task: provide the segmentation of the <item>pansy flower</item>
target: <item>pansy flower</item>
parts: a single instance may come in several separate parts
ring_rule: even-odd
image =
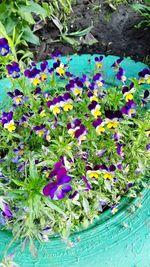
[[[41,108],[40,108],[38,112],[38,114],[41,116],[39,117],[43,117],[42,118],[46,116],[46,112],[45,109]]]
[[[60,109],[63,102],[63,97],[62,96],[58,96],[58,97],[53,98],[53,100],[49,100],[47,103],[48,108],[52,111],[55,116],[57,116],[61,111],[61,109]]]
[[[103,174],[104,179],[113,180],[113,179],[115,175],[114,170],[115,172],[116,168],[115,165],[110,165],[110,167],[106,167],[106,165],[101,165],[100,168]]]
[[[41,125],[33,127],[33,129],[39,137],[43,136],[44,134],[47,130],[44,124],[41,124]]]
[[[118,211],[118,204],[113,204],[111,207],[111,211],[113,215]]]
[[[60,51],[60,50],[57,49],[55,50],[51,53],[52,58],[58,60],[60,59],[62,55]]]
[[[84,125],[82,124],[80,124],[79,129],[76,129],[74,135],[78,140],[79,145],[81,145],[82,142],[86,140],[86,136],[88,132]]]
[[[80,96],[82,95],[83,85],[82,81],[79,79],[73,79],[75,80],[71,80],[70,79],[69,84],[66,85],[66,90],[70,91],[76,96]]]
[[[116,75],[117,79],[123,82],[123,84],[126,80],[125,72],[123,68],[120,67]]]
[[[63,106],[64,111],[68,111],[73,109],[73,101],[71,96],[70,93],[69,94],[68,92],[64,94],[63,97],[63,101],[61,103],[62,108]]]
[[[99,178],[101,172],[100,171],[100,165],[95,165],[92,169],[92,167],[88,165],[87,167],[86,165],[86,172],[87,170],[86,174],[88,178],[97,178],[95,179]]]
[[[70,134],[73,139],[75,136],[75,131],[80,128],[81,122],[81,120],[77,119],[73,119],[72,122],[67,124],[68,133]]]
[[[106,118],[105,121],[106,125],[107,123],[107,128],[112,129],[113,129],[117,128],[119,123],[119,119],[122,118],[122,114],[121,111],[118,111],[109,110],[105,111]]]
[[[10,51],[10,50],[7,39],[5,38],[0,38],[0,52],[1,56],[6,56]]]
[[[97,119],[100,115],[101,117],[101,113],[100,108],[101,108],[99,104],[95,101],[92,101],[91,104],[90,103],[88,107],[91,112],[91,114]]]
[[[122,92],[125,97],[127,103],[128,101],[133,99],[133,93],[135,90],[133,81],[128,88],[128,86],[123,86],[122,91]]]
[[[101,74],[97,73],[93,76],[93,80],[97,87],[102,87],[104,85],[104,81]]]
[[[94,58],[95,62],[97,68],[101,68],[103,64],[102,63],[104,57],[102,56],[98,56]]]
[[[5,112],[4,111],[1,119],[1,122],[4,128],[6,129],[10,132],[15,131],[16,127],[15,123],[13,119],[13,112],[11,111],[7,113]]]
[[[35,67],[31,69],[26,69],[24,72],[25,77],[27,77],[32,81],[35,86],[40,85],[41,82],[40,77],[40,70]]]
[[[92,125],[93,125],[96,130],[96,133],[99,135],[104,132],[105,132],[104,123],[105,125],[104,120],[103,122],[101,118],[96,119],[98,120],[93,121]]]
[[[124,115],[131,117],[135,115],[136,113],[136,108],[135,110],[136,105],[134,101],[132,100],[131,100],[127,102],[126,105],[121,108],[121,113]]]
[[[58,67],[56,67],[56,73],[60,75],[58,76],[62,76],[60,77],[64,76],[65,72],[66,69],[65,69],[67,65],[62,64],[64,63],[59,62]]]
[[[141,84],[145,83],[150,84],[150,68],[145,68],[140,72],[138,74],[140,78],[139,77],[139,82],[137,83]]]
[[[81,81],[85,87],[86,86],[88,88],[90,84],[89,77],[87,75],[83,74],[81,80]]]
[[[87,96],[89,97],[90,101],[90,102],[94,101],[98,102],[99,100],[98,95],[97,97],[97,92],[94,93],[90,91],[88,91]]]
[[[49,183],[43,188],[43,194],[46,196],[50,196],[51,199],[55,199],[60,200],[58,199],[63,199],[68,192],[72,191],[72,186],[68,183],[71,181],[71,177],[67,175],[67,170],[62,166],[62,162],[59,162],[55,164],[54,169],[52,174],[51,172],[51,177],[57,176],[56,177],[56,181]]]
[[[92,187],[90,183],[89,183],[87,178],[85,176],[81,176],[81,177],[84,182],[86,186],[86,189],[85,190],[87,191],[91,189],[92,189]]]
[[[43,61],[40,65],[41,72],[40,76],[40,80],[43,81],[47,81],[48,75],[47,75],[49,71],[48,68],[48,62],[47,61]]]
[[[125,155],[124,150],[125,144],[117,144],[117,153],[120,157],[124,159]]]
[[[2,210],[2,214],[7,220],[12,219],[13,215],[13,214],[7,202],[6,202],[2,199],[0,199],[0,207]]]
[[[103,157],[103,156],[106,152],[108,150],[105,149],[101,149],[96,151],[96,156],[99,156],[100,158]]]
[[[150,143],[146,145],[146,150],[149,154],[150,153]]]
[[[142,106],[144,106],[148,103],[149,99],[150,92],[148,91],[150,90],[145,90],[144,95],[142,99]]]
[[[6,67],[9,75],[13,77],[11,78],[15,78],[13,79],[20,77],[20,71],[19,64],[16,62],[12,62],[12,63],[7,65]]]
[[[20,90],[16,89],[13,93],[11,92],[6,93],[11,97],[15,104],[16,105],[18,106],[19,105],[22,103],[24,95]]]
[[[111,67],[114,68],[115,71],[118,71],[119,69],[120,64],[123,60],[123,58],[120,58],[118,59],[113,63]]]

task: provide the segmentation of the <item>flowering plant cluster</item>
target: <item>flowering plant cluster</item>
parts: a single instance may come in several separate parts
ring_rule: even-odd
[[[47,240],[49,235],[59,234],[66,239],[70,232],[79,228],[81,224],[86,226],[99,216],[105,209],[110,208],[113,215],[117,210],[121,197],[125,194],[136,198],[136,193],[142,186],[146,186],[146,181],[143,177],[148,175],[150,160],[150,122],[149,111],[147,107],[149,99],[150,69],[144,69],[139,74],[139,78],[127,79],[125,75],[125,71],[121,66],[123,59],[118,59],[111,67],[114,71],[114,76],[119,82],[119,86],[108,86],[103,77],[103,56],[96,57],[93,66],[93,73],[88,76],[84,73],[80,78],[69,72],[69,61],[66,65],[61,62],[61,54],[58,50],[52,53],[54,61],[50,68],[46,60],[38,67],[34,62],[24,71],[24,75],[20,75],[20,69],[17,62],[7,65],[8,76],[13,80],[12,90],[7,93],[12,103],[8,109],[0,113],[0,189],[1,193],[0,204],[2,211],[1,220],[6,227],[12,230],[15,237],[28,238],[37,238],[41,240]],[[8,48],[4,43],[3,55]]]

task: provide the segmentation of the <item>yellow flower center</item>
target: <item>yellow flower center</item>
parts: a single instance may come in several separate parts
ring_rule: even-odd
[[[94,101],[98,102],[99,100],[95,95],[91,97],[90,98],[91,103],[93,101]]]
[[[113,176],[111,173],[105,173],[104,176],[105,180],[106,179],[112,180]]]
[[[125,82],[126,80],[126,78],[123,74],[122,78],[122,82]]]
[[[133,95],[130,93],[129,92],[126,96],[126,100],[128,103],[128,101],[133,99]]]
[[[69,103],[66,103],[63,108],[65,110],[63,111],[68,111],[73,109],[73,105]]]
[[[5,128],[10,132],[14,131],[16,128],[16,127],[13,120],[12,119],[9,123],[4,125],[4,129]]]
[[[109,121],[107,125],[107,126],[109,129],[113,128],[117,128],[118,124],[119,123],[115,120],[113,121]]]
[[[145,81],[144,78],[140,78],[138,82],[138,84],[142,84],[146,82]]]
[[[41,81],[40,82],[39,78],[35,78],[34,80],[33,78],[33,83],[36,87],[36,85],[40,85]]]
[[[81,91],[82,93],[81,89],[77,88],[75,88],[73,92],[75,96],[80,95],[81,95]]]
[[[146,78],[147,84],[150,84],[150,75],[146,75]]]
[[[103,85],[101,81],[98,81],[97,84],[99,87]]]
[[[96,66],[97,68],[101,68],[102,67],[102,63],[98,62],[96,62]]]
[[[43,135],[43,131],[42,130],[37,132],[38,136],[42,137],[41,136]]]
[[[16,104],[17,104],[21,103],[21,99],[22,101],[21,96],[20,98],[19,96],[15,98],[15,100]]]
[[[104,127],[100,126],[99,126],[96,128],[96,132],[99,134],[104,133],[102,132],[106,132],[105,131]]]
[[[87,171],[87,173],[90,179],[91,178],[99,178],[99,171]]]
[[[130,109],[129,111],[129,115],[132,115],[134,113],[134,109]]]
[[[61,185],[59,186],[58,186],[57,190],[59,191],[64,187]]]
[[[56,115],[60,113],[60,108],[57,106],[56,105],[53,109],[53,113]]]
[[[41,118],[42,117],[45,117],[46,115],[45,110],[42,110],[40,113]]]
[[[47,79],[47,74],[43,73],[42,72],[41,79],[43,81]]]
[[[97,107],[93,110],[91,111],[92,115],[96,118],[98,117],[102,114],[100,110],[100,106]]]
[[[56,68],[57,73],[61,76],[63,76],[65,72],[64,65],[62,63],[60,66]]]
[[[75,130],[73,129],[69,129],[68,132],[71,136],[73,138],[74,138],[75,132]]]

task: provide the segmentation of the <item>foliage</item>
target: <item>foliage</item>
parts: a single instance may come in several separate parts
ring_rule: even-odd
[[[148,108],[149,94],[148,89],[143,89],[143,83],[149,88],[150,80],[150,69],[144,69],[139,74],[139,78],[132,77],[128,80],[125,75],[125,71],[121,66],[122,59],[118,59],[112,66],[114,73],[114,80],[118,80],[118,85],[113,84],[108,86],[102,77],[103,69],[103,56],[96,57],[95,62],[91,64],[91,72],[88,77],[85,73],[82,77],[77,77],[69,71],[69,58],[67,63],[60,62],[61,55],[59,51],[52,53],[54,60],[50,67],[46,61],[37,66],[33,64],[21,75],[19,66],[15,61],[6,66],[9,76],[12,81],[12,89],[8,94],[12,103],[5,112],[1,112],[0,127],[0,160],[1,164],[0,171],[0,194],[0,206],[2,210],[2,217],[4,226],[12,231],[15,239],[20,238],[25,241],[30,240],[30,250],[34,253],[33,239],[46,240],[52,235],[60,234],[66,240],[71,232],[79,229],[80,225],[87,226],[107,208],[111,208],[112,213],[116,213],[121,197],[126,194],[136,197],[136,192],[146,183],[142,177],[149,174],[149,169],[150,160],[149,156],[150,146],[149,141],[150,131],[149,112]]]
[[[139,4],[136,4],[132,5],[133,9],[137,12],[143,17],[145,18],[139,23],[138,23],[137,27],[139,28],[141,27],[150,26],[150,7],[149,5]]]
[[[15,28],[16,34],[16,40],[20,35],[23,43],[24,40],[24,45],[27,45],[27,41],[28,42],[35,44],[39,44],[39,40],[37,36],[33,34],[32,29],[31,31],[31,26],[35,24],[35,19],[34,21],[33,13],[39,16],[41,17],[39,18],[45,19],[46,15],[46,12],[44,8],[42,8],[39,4],[32,2],[34,1],[22,0],[18,0],[14,1],[8,0],[3,0],[1,4],[0,5],[0,20],[3,24],[5,27],[6,32],[8,36],[12,37],[13,35],[14,28]]]

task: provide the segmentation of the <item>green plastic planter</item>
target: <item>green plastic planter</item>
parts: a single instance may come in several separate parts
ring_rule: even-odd
[[[119,211],[114,215],[108,210],[101,214],[98,220],[97,220],[86,229],[82,229],[78,232],[71,235],[70,240],[71,247],[67,247],[65,243],[58,237],[54,237],[49,240],[49,242],[42,244],[37,244],[38,250],[38,254],[36,258],[32,257],[27,247],[22,254],[21,245],[19,241],[13,244],[9,250],[9,253],[15,253],[15,257],[14,261],[22,267],[93,267],[150,267],[150,195],[148,187],[140,193],[140,196],[133,200],[125,198],[123,198],[119,206]],[[74,55],[70,64],[70,71],[74,72],[77,75],[86,74],[92,71],[93,60],[95,56],[85,55],[80,56]],[[125,59],[122,64],[122,65],[126,70],[127,77],[137,77],[138,72],[143,68],[146,67],[143,63],[136,63],[130,59]],[[107,56],[104,60],[104,71],[103,75],[108,84],[111,84],[114,75],[113,71],[110,67],[117,57],[113,56]],[[12,234],[6,231],[0,230],[0,262],[7,248],[12,238]],[[11,86],[10,80],[2,80],[0,83],[0,102],[4,104],[4,100],[7,92]],[[68,60],[64,57],[61,61],[65,62]],[[51,65],[53,61],[50,59],[49,64]],[[88,58],[91,60],[89,64]]]

